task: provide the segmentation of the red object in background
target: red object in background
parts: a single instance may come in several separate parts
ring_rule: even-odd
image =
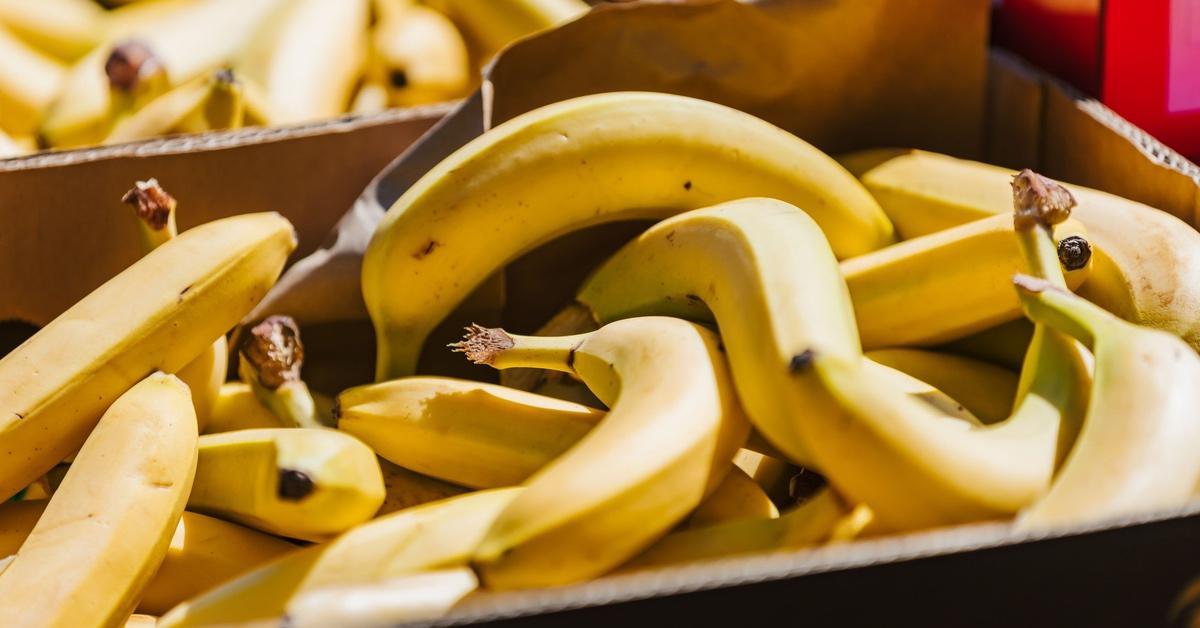
[[[995,17],[994,41],[1094,96],[1138,126],[1195,161],[1200,157],[1200,0],[1004,0],[998,4]]]

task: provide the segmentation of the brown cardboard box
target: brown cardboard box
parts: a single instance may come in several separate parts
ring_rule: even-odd
[[[385,208],[428,167],[492,123],[557,99],[601,90],[652,89],[709,98],[758,114],[831,152],[885,145],[913,146],[1015,166],[1030,166],[1059,179],[1111,191],[1164,209],[1196,225],[1197,169],[1093,101],[1082,98],[1012,58],[986,51],[988,0],[777,0],[756,8],[715,0],[686,3],[613,5],[511,48],[495,63],[486,86],[378,178],[358,203]],[[981,524],[764,556],[745,557],[615,577],[564,588],[478,596],[435,625],[462,625],[490,621],[501,625],[600,626],[662,622],[685,626],[782,625],[1149,626],[1162,624],[1168,604],[1187,578],[1200,571],[1200,502],[1179,509],[1040,535],[1015,532],[1003,523]],[[136,177],[160,176],[195,213],[184,213],[185,224],[251,209],[280,209],[299,224],[304,250],[310,250],[384,161],[432,121],[431,117],[362,119],[279,133],[274,140],[231,134],[0,162],[0,295],[0,318],[18,316],[44,321],[133,258],[132,235],[113,226],[118,196]]]

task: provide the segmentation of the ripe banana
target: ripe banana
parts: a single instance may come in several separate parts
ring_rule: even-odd
[[[223,383],[214,401],[210,419],[204,433],[210,434],[260,428],[279,428],[285,426],[282,420],[273,412],[262,404],[248,384],[239,381]]]
[[[155,178],[147,181],[138,181],[133,188],[126,193],[122,201],[134,207],[138,230],[142,240],[143,254],[148,253],[167,241],[177,236],[176,215],[177,201],[161,187]],[[227,358],[227,342],[223,335],[180,370],[176,375],[190,388],[199,428],[202,434],[208,423],[215,401],[226,378]]]
[[[0,0],[0,24],[35,47],[64,61],[71,61],[81,56],[100,43],[99,38],[105,27],[105,11],[95,3],[89,0]]]
[[[1018,372],[1023,364],[1024,357],[1033,335],[1033,325],[1024,317],[964,337],[937,347],[938,351],[961,355],[992,364]]]
[[[273,17],[268,26],[245,51],[234,66],[263,88],[268,105],[279,123],[291,124],[338,116],[346,110],[362,71],[368,44],[366,40],[369,15],[369,0],[292,0]]]
[[[133,610],[142,592],[165,555],[187,499],[196,465],[197,430],[188,387],[173,376],[156,371],[121,395],[104,414],[84,444],[65,479],[12,562],[0,575],[0,614],[8,625],[43,626],[121,625]]]
[[[719,486],[698,506],[685,523],[685,528],[698,528],[746,519],[773,519],[779,516],[778,509],[764,490],[752,477],[735,465],[726,475]]]
[[[384,489],[381,474],[374,453],[357,439],[333,430],[277,428],[248,430],[206,435],[200,438],[198,470],[188,505],[190,509],[238,522],[256,529],[291,538],[318,541],[342,532],[372,517],[383,503]]]
[[[808,208],[840,256],[858,255],[892,242],[892,228],[868,194],[832,160],[805,142],[757,118],[717,104],[679,96],[654,93],[608,93],[581,97],[540,108],[508,121],[468,143],[423,176],[388,211],[366,250],[362,272],[362,291],[378,337],[376,380],[382,381],[412,374],[425,337],[483,280],[523,252],[564,233],[600,223],[639,218],[662,218],[696,207],[753,194],[770,195]]]
[[[7,132],[18,135],[30,134],[35,131],[44,111],[57,96],[64,83],[67,71],[58,61],[34,49],[0,24],[0,59],[5,60],[0,65],[0,127]]]
[[[296,552],[226,583],[178,606],[163,616],[158,624],[162,628],[231,624],[278,617],[284,613],[290,601],[308,592],[335,586],[368,583],[431,570],[463,566],[497,515],[522,491],[519,487],[475,492],[404,510],[361,524],[331,541]]]
[[[466,339],[456,347],[474,362],[499,368],[530,367],[554,369],[577,375],[611,409],[604,420],[565,453],[529,478],[522,493],[503,511],[475,552],[474,563],[486,587],[495,590],[567,583],[599,575],[628,560],[678,523],[717,487],[730,467],[733,454],[745,441],[749,431],[733,391],[716,335],[694,324],[661,316],[615,322],[589,334],[557,337],[512,336],[498,329],[471,328]]]
[[[22,455],[0,457],[0,499],[7,499],[79,448],[110,402],[135,384],[143,374],[155,370],[178,371],[235,324],[268,291],[297,242],[291,224],[276,213],[258,213],[217,220],[189,230],[152,251],[71,307],[0,361],[0,442],[6,451],[20,451]]]
[[[588,11],[588,4],[582,0],[490,0],[486,2],[475,0],[430,0],[428,4],[451,17],[470,38],[478,50],[477,57],[484,63],[494,54],[512,42],[528,35],[555,27],[559,24],[571,20]]]
[[[1200,459],[1195,456],[1194,444],[1200,439],[1200,421],[1196,415],[1200,402],[1200,357],[1176,335],[1128,323],[1078,296],[1068,294],[1052,284],[1020,274],[1013,279],[1029,317],[1037,323],[1070,335],[1093,349],[1095,371],[1086,418],[1074,446],[1046,495],[1022,512],[1017,525],[1027,528],[1069,524],[1175,506],[1191,498],[1200,475]]]
[[[1018,375],[1011,370],[975,359],[939,352],[911,349],[886,349],[866,352],[867,358],[908,374],[934,387],[960,403],[983,423],[988,424],[999,422],[1011,415],[1018,384]]]
[[[733,464],[752,477],[776,505],[789,504],[795,502],[790,493],[790,486],[793,478],[801,469],[781,459],[744,448],[737,452],[733,460]]]
[[[491,384],[437,377],[412,377],[345,390],[337,399],[338,428],[361,439],[381,456],[412,471],[471,488],[488,488],[518,485],[573,446],[601,420],[605,413],[585,406]]]
[[[185,511],[175,529],[162,562],[147,585],[137,605],[137,612],[160,615],[179,603],[217,585],[298,548],[290,543],[236,524],[199,514]],[[46,507],[45,500],[6,503],[0,506],[0,555],[15,554],[23,541],[27,538]]]
[[[375,516],[380,517],[401,510],[469,492],[469,489],[419,474],[379,458],[385,490],[384,502]]]
[[[448,101],[462,96],[470,90],[472,70],[466,45],[454,24],[441,13],[408,0],[374,0],[379,20],[371,33],[372,55],[369,72],[373,81],[385,87],[388,104],[401,107]]]
[[[1094,270],[1078,294],[1128,321],[1178,334],[1195,348],[1200,348],[1200,247],[1200,233],[1172,215],[1123,198],[1079,186],[1064,184],[1079,201],[1074,215],[1087,226],[1095,252]],[[904,238],[927,233],[981,217],[1007,211],[1008,199],[999,189],[1000,183],[1013,175],[1011,170],[922,151],[873,151],[846,159],[877,164],[873,167],[858,167],[864,184],[874,193]]]
[[[241,128],[245,120],[245,106],[241,79],[228,70],[219,70],[207,75],[196,78],[153,99],[135,112],[122,118],[101,142],[107,144],[135,141],[164,135]]]
[[[0,127],[0,159],[20,156],[33,151],[37,150],[36,145],[27,139],[18,139],[8,134]]]
[[[457,567],[406,575],[370,583],[322,587],[296,596],[287,606],[286,625],[293,628],[336,626],[343,628],[365,628],[434,619],[443,615],[459,601],[478,587],[478,580],[470,567]]]
[[[254,326],[242,336],[239,348],[239,374],[243,382],[247,383],[262,405],[267,407],[288,427],[320,428],[332,424],[332,416],[322,416],[307,385],[300,377],[304,354],[299,328],[290,317],[274,315]]]

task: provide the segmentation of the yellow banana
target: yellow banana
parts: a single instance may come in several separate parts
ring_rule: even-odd
[[[790,503],[795,501],[790,494],[790,487],[792,479],[801,470],[781,459],[744,448],[737,452],[733,460],[733,464],[752,477],[776,505]]]
[[[698,528],[745,519],[772,519],[779,516],[779,511],[762,487],[749,475],[735,465],[726,475],[720,484],[696,509],[686,521],[686,528]]]
[[[188,503],[189,508],[282,536],[307,540],[323,540],[371,518],[383,503],[384,489],[381,474],[374,453],[365,445],[351,436],[327,429],[280,429],[245,430],[201,436],[195,485]]]
[[[1024,317],[970,335],[939,346],[936,350],[965,356],[1002,367],[1016,372],[1020,370],[1027,349],[1032,339],[1033,325]]]
[[[389,106],[388,86],[380,79],[368,75],[358,87],[347,111],[354,114],[374,114],[386,110]]]
[[[89,294],[0,361],[0,440],[6,451],[21,451],[22,456],[0,456],[0,499],[7,499],[79,448],[108,405],[137,382],[142,374],[155,370],[178,371],[235,324],[268,291],[297,242],[291,224],[276,213],[258,213],[217,220],[189,230],[152,251]]]
[[[94,2],[87,0],[0,0],[0,24],[39,49],[65,61],[71,61],[81,56],[100,43],[99,37],[105,26],[105,11]]]
[[[1178,334],[1195,348],[1200,348],[1200,233],[1170,214],[1123,198],[1079,186],[1064,184],[1079,201],[1074,215],[1086,225],[1094,248],[1094,269],[1079,294],[1128,321]],[[1001,183],[1013,174],[1011,170],[922,151],[871,151],[846,159],[869,163],[858,168],[864,184],[875,194],[904,237],[928,233],[980,217],[1008,211],[1008,200],[1000,189]]]
[[[971,358],[938,352],[912,349],[888,349],[867,352],[867,358],[908,374],[933,386],[964,406],[983,423],[990,424],[998,422],[1010,416],[1017,390],[1018,375],[1011,370]]]
[[[977,429],[907,395],[863,364],[848,292],[819,229],[806,214],[772,199],[748,199],[692,212],[656,224],[611,258],[580,290],[579,299],[601,322],[650,313],[696,315],[702,308],[718,322],[742,403],[759,432],[795,462],[811,459],[843,496],[870,506],[885,524],[907,528],[998,516],[1016,511],[1044,489],[1053,468],[1063,414],[1082,415],[1075,403],[1081,395],[1076,380],[1087,373],[1071,344],[1042,365],[1031,392],[1003,425]],[[1056,250],[1041,259],[1061,274]]]
[[[486,2],[475,0],[430,0],[428,4],[448,15],[462,28],[478,48],[481,61],[485,61],[498,51],[517,39],[544,30],[552,28],[561,23],[571,20],[588,11],[588,4],[582,0],[490,0]]]
[[[239,374],[243,382],[247,383],[259,401],[281,419],[285,425],[291,427],[320,428],[333,423],[331,415],[322,415],[313,395],[300,377],[304,351],[298,327],[290,317],[274,315],[254,326],[242,336],[239,351]]]
[[[997,215],[892,245],[884,249],[843,261],[840,267],[851,294],[863,348],[870,349],[937,343],[958,338],[1020,317],[1020,303],[1008,286],[1010,277],[1022,268],[1021,255],[1013,234],[1011,215]],[[1056,226],[1055,236],[1068,286],[1074,289],[1084,282],[1091,270],[1091,255],[1086,245],[1088,232],[1077,221],[1067,221]]]
[[[105,144],[135,141],[165,135],[240,128],[245,121],[245,105],[243,101],[241,80],[228,70],[218,70],[206,76],[198,77],[151,100],[135,112],[121,119],[103,140]]]
[[[365,253],[362,271],[363,296],[377,333],[377,382],[412,374],[425,338],[476,286],[515,257],[557,236],[600,223],[639,218],[662,218],[696,207],[753,194],[770,195],[808,208],[840,256],[854,256],[891,243],[892,229],[870,196],[835,162],[805,142],[757,118],[717,104],[679,96],[654,93],[608,93],[581,97],[540,108],[502,124],[457,150],[410,187],[384,216]]]
[[[184,512],[170,539],[170,543],[161,564],[147,585],[137,606],[137,612],[160,615],[179,603],[286,553],[299,550],[296,546],[274,537],[231,523],[196,513]],[[40,500],[0,504],[0,555],[15,554],[45,509],[47,502]]]
[[[177,201],[161,187],[155,178],[139,182],[121,198],[123,202],[133,205],[143,245],[143,253],[148,253],[177,235],[176,216]],[[200,431],[204,432],[220,389],[226,378],[227,358],[227,342],[223,335],[176,374],[190,388]]]
[[[27,139],[19,139],[9,135],[0,127],[0,159],[20,156],[37,150],[36,144]]]
[[[388,104],[400,107],[448,101],[465,95],[470,88],[472,71],[466,45],[454,24],[438,11],[405,0],[375,0],[378,21],[371,35],[373,57],[370,72],[374,80],[385,87]]]
[[[611,409],[604,420],[565,453],[529,478],[522,493],[502,512],[475,552],[474,563],[487,588],[506,589],[567,583],[599,575],[628,560],[678,523],[720,483],[736,450],[745,442],[749,430],[736,399],[716,335],[694,324],[661,316],[615,322],[587,335],[552,337],[511,336],[501,330],[473,327],[459,347],[472,361],[497,368],[532,367],[559,370],[577,375]]]
[[[12,562],[0,575],[0,614],[10,626],[120,626],[132,612],[142,592],[163,559],[186,502],[196,464],[197,430],[188,387],[173,376],[156,371],[121,395],[105,413],[81,449],[65,479]]]
[[[285,426],[282,420],[273,412],[262,404],[248,384],[239,381],[223,383],[213,404],[211,416],[204,433],[211,434],[240,430],[262,428],[279,428]]]
[[[369,13],[369,0],[293,0],[274,15],[265,31],[258,35],[235,66],[262,87],[269,107],[279,123],[288,124],[334,117],[346,111],[361,73],[366,54]]]
[[[472,552],[496,517],[520,492],[521,488],[504,488],[470,493],[390,514],[357,526],[333,540],[292,554],[228,582],[178,606],[163,616],[158,625],[163,628],[237,623],[278,617],[285,612],[290,601],[305,593],[335,586],[369,583],[426,571],[466,565]]]
[[[384,502],[375,516],[380,517],[401,510],[469,492],[469,489],[419,474],[379,458],[385,490]]]
[[[0,65],[0,127],[9,133],[18,134],[31,134],[36,130],[44,111],[57,96],[62,88],[66,75],[66,70],[58,61],[29,46],[0,23],[0,59],[5,60]]]
[[[1037,323],[1070,335],[1087,345],[1094,353],[1094,377],[1087,414],[1074,446],[1046,495],[1022,512],[1017,525],[1025,528],[1077,523],[1107,517],[1117,517],[1182,504],[1192,496],[1200,473],[1200,463],[1193,446],[1200,438],[1200,423],[1196,416],[1200,401],[1200,357],[1176,335],[1128,323],[1078,296],[1072,295],[1045,281],[1018,274],[1014,281],[1029,317]]]
[[[285,617],[287,626],[294,628],[337,626],[342,628],[371,627],[434,619],[441,616],[463,598],[478,588],[478,581],[473,571],[467,566],[405,575],[370,583],[322,587],[299,595],[289,603]]]
[[[570,448],[594,427],[605,413],[585,406],[491,384],[437,377],[412,377],[353,388],[343,392],[337,399],[338,428],[363,440],[382,457],[419,473],[472,488],[488,488],[517,485]]]

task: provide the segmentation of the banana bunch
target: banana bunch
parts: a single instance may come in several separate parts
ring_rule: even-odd
[[[588,10],[583,0],[506,0],[502,2],[419,2],[415,0],[168,0],[100,4],[93,0],[2,0],[0,8],[0,158],[24,154],[40,147],[61,148],[134,141],[158,136],[265,125],[303,123],[342,115],[449,101],[466,96],[478,83],[477,70],[509,42],[571,19]]]

